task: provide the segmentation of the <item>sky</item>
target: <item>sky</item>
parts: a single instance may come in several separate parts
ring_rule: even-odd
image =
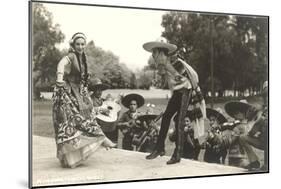
[[[125,63],[129,69],[135,71],[138,69],[142,69],[147,63],[150,54],[143,49],[142,45],[146,42],[152,41],[161,36],[161,34],[164,29],[161,25],[162,17],[166,12],[162,11],[133,9],[115,8],[104,7],[86,6],[51,4],[45,3],[44,5],[53,15],[53,24],[59,24],[61,30],[65,35],[65,39],[64,43],[60,44],[59,48],[68,48],[68,42],[74,33],[79,32],[83,32],[87,37],[87,41],[93,40],[96,46],[108,51],[112,52],[120,58],[120,62]]]

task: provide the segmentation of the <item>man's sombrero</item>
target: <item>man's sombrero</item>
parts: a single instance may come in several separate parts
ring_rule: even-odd
[[[109,86],[105,84],[103,84],[101,80],[98,78],[92,78],[94,79],[90,79],[89,85],[88,89],[92,91],[92,90],[95,91],[96,89],[105,90],[109,88]]]
[[[176,51],[177,47],[176,45],[168,43],[166,39],[163,37],[161,37],[159,38],[154,41],[148,42],[143,45],[143,47],[146,51],[151,52],[152,52],[154,48],[163,48],[168,50],[168,54],[172,53],[172,52]]]
[[[238,113],[243,116],[242,119],[246,119],[250,120],[255,116],[257,111],[255,107],[251,105],[245,100],[242,100],[238,101],[233,101],[226,103],[224,108],[225,108],[226,113],[232,117],[233,118],[237,119],[241,119],[241,117],[238,117]]]
[[[143,97],[142,96],[138,94],[132,93],[133,94],[129,94],[122,98],[122,101],[121,101],[124,107],[125,106],[127,108],[129,108],[130,104],[131,101],[134,100],[138,103],[137,104],[138,108],[144,105],[144,101],[145,101]]]
[[[142,115],[138,117],[138,121],[139,119],[141,122],[145,121],[152,120],[156,119],[159,115],[153,114],[144,114],[146,115]]]
[[[223,114],[222,114],[218,111],[210,108],[206,108],[207,118],[210,119],[210,117],[213,117],[211,116],[215,117],[219,124],[223,124],[223,123],[227,122],[227,120]]]

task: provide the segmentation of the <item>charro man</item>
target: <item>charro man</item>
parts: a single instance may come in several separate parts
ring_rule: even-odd
[[[167,43],[167,39],[161,37],[155,41],[149,42],[144,44],[143,47],[146,51],[151,52],[157,67],[165,67],[168,73],[168,81],[170,85],[172,91],[172,95],[168,102],[168,104],[162,118],[161,126],[156,146],[153,152],[146,157],[146,159],[153,159],[157,157],[165,154],[165,141],[172,117],[176,114],[178,114],[178,118],[176,122],[176,147],[173,154],[171,158],[166,164],[172,164],[180,162],[182,154],[183,142],[183,132],[184,118],[189,107],[192,107],[192,109],[196,109],[201,112],[201,115],[205,115],[205,102],[202,94],[198,85],[198,76],[194,69],[184,61],[178,58],[172,62],[170,54],[177,50],[177,46],[173,44]],[[189,106],[192,104],[193,102],[193,106]],[[204,126],[201,124],[202,128]]]

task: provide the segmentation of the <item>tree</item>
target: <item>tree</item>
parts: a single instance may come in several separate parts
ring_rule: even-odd
[[[149,70],[144,70],[143,68],[140,72],[136,73],[137,77],[137,80],[138,86],[140,89],[144,89],[148,90],[152,85],[153,77],[153,71]]]
[[[32,16],[33,20],[32,31],[32,54],[33,86],[33,90],[34,94],[33,97],[37,100],[40,96],[40,90],[44,89],[45,90],[50,90],[55,80],[56,66],[59,61],[61,57],[60,51],[55,47],[56,44],[61,43],[64,39],[64,34],[61,32],[58,24],[55,25],[53,24],[52,15],[42,4],[38,3],[34,3],[32,9]]]
[[[136,76],[134,73],[132,73],[130,79],[130,87],[131,89],[135,89],[139,87],[138,86]]]
[[[109,51],[105,51],[101,48],[100,47],[96,47],[93,41],[91,41],[87,44],[86,48],[86,52],[88,59],[89,71],[92,76],[93,77],[97,77],[101,79],[103,83],[104,83],[108,84],[111,88],[129,88],[130,86],[132,71],[129,69],[127,67],[124,63],[120,63],[119,58],[118,56],[117,56],[113,53]]]
[[[235,90],[241,93],[250,88],[255,89],[259,83],[265,80],[267,61],[267,27],[268,20],[264,18],[234,16],[222,15],[212,15],[197,13],[169,12],[162,17],[162,25],[164,29],[162,36],[167,38],[169,42],[177,45],[179,50],[178,53],[198,72],[200,84],[204,89],[208,90],[209,86],[204,86],[209,84],[208,79],[210,75],[211,60],[213,60],[214,72],[214,76],[220,83],[220,92],[228,89]],[[213,47],[213,53],[211,53],[211,47]]]

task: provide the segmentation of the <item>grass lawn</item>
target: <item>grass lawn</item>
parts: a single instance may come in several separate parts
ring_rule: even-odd
[[[32,134],[40,136],[49,137],[55,138],[54,137],[54,130],[52,120],[52,101],[48,100],[44,100],[42,101],[33,101],[33,105],[32,128]],[[146,103],[152,103],[156,105],[155,109],[155,113],[160,113],[160,112],[165,110],[168,100],[163,98],[158,98],[156,99],[148,99],[147,98]],[[166,142],[166,149],[167,155],[171,155],[173,151],[175,145],[172,143],[167,139]],[[255,98],[253,99],[248,99],[248,100],[251,104],[258,105],[260,100],[260,99]],[[262,163],[263,163],[263,151],[262,151],[255,149]],[[224,103],[225,102],[215,103],[214,108],[220,108],[223,110]],[[119,132],[118,147],[121,147],[122,134],[120,133]],[[203,158],[204,150],[201,150],[199,157],[199,161],[203,161]],[[145,106],[144,106],[139,109],[141,111],[145,111],[147,107]],[[122,108],[121,113],[122,113],[127,110],[122,106]],[[225,113],[224,113],[226,117],[230,120],[232,119]],[[208,128],[208,123],[206,123],[205,130],[209,129]],[[174,127],[174,125],[172,121],[170,128]],[[201,141],[205,140],[203,136],[200,140]],[[209,103],[206,107],[210,107]],[[162,121],[157,122],[160,124],[161,122]]]

